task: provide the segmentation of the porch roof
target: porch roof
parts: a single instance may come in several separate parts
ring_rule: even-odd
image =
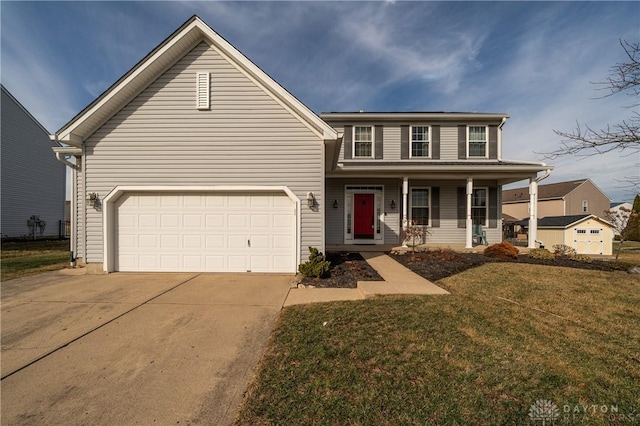
[[[498,180],[502,185],[537,176],[538,172],[554,168],[544,163],[524,162],[505,160],[467,161],[353,161],[346,160],[336,166],[334,171],[327,173],[327,177],[404,177],[424,179],[458,180],[470,177],[477,179]]]

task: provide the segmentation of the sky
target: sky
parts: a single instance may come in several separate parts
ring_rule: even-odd
[[[589,178],[614,201],[632,201],[634,193],[623,180],[640,175],[640,153],[622,152],[586,157],[563,157],[551,160],[542,155],[558,148],[562,139],[553,129],[572,133],[578,124],[600,129],[632,116],[634,99],[624,94],[606,97],[596,83],[607,79],[613,65],[626,61],[620,41],[640,42],[640,2],[417,2],[387,1],[365,2],[172,2],[0,2],[0,78],[3,84],[51,134],[58,130],[182,24],[195,14],[317,114],[329,111],[449,111],[505,113],[511,115],[503,130],[503,159],[543,161],[556,167],[545,183]],[[526,186],[526,180],[514,186]]]

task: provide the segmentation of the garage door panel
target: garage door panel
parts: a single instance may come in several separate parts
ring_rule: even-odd
[[[201,193],[187,194],[132,193],[123,195],[116,205],[115,236],[116,271],[234,271],[293,272],[295,268],[295,223],[294,205],[285,194],[245,194],[231,193],[209,194]]]

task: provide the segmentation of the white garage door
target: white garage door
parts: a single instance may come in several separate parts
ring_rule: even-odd
[[[232,193],[129,193],[122,196],[115,204],[115,271],[230,272],[295,272],[296,265],[295,231],[296,227],[294,203],[283,193],[254,194]]]
[[[574,230],[574,248],[578,254],[602,254],[604,245],[603,242],[603,235],[604,233],[602,229],[592,228],[578,228]]]

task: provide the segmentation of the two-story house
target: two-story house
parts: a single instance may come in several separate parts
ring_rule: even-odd
[[[32,115],[4,86],[0,84],[1,100],[1,165],[0,169],[1,199],[0,233],[3,238],[27,237],[32,238],[57,238],[63,235],[65,196],[66,171],[64,166],[57,161],[51,152],[51,147],[59,145],[49,140],[49,133]]]
[[[538,188],[538,198],[537,211],[540,218],[552,216],[594,215],[598,217],[603,217],[605,211],[610,208],[611,200],[602,190],[589,179],[581,179],[577,180],[541,185]],[[503,191],[502,200],[503,213],[517,219],[524,219],[529,217],[529,209],[530,203],[527,187],[519,187]]]
[[[195,15],[55,134],[51,138],[66,144],[55,153],[73,169],[74,184],[72,252],[97,271],[232,271],[295,272],[298,264],[307,258],[307,248],[359,244],[400,245],[401,228],[411,221],[431,229],[430,241],[473,245],[473,230],[483,226],[489,243],[501,241],[501,186],[527,178],[534,198],[540,172],[551,170],[546,164],[502,160],[502,127],[509,116],[502,114],[449,113],[328,113],[319,117],[205,24]]]

